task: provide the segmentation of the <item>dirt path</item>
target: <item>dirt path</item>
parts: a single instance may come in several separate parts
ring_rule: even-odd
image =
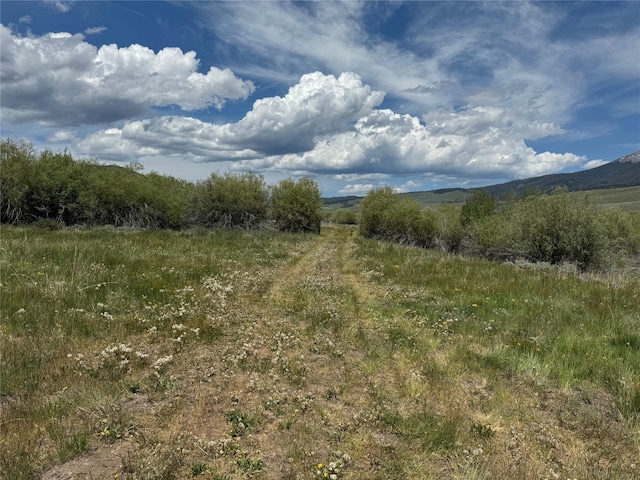
[[[362,393],[368,383],[351,346],[355,321],[366,321],[372,294],[364,279],[358,275],[350,258],[353,231],[327,228],[286,264],[271,271],[259,272],[261,284],[270,285],[265,293],[240,292],[225,311],[212,320],[223,333],[212,343],[194,343],[174,355],[169,385],[161,392],[143,392],[124,402],[122,408],[135,428],[128,438],[97,448],[90,453],[54,468],[42,477],[47,480],[102,478],[190,478],[199,466],[226,478],[245,478],[256,475],[266,479],[311,478],[318,463],[341,462],[347,466],[350,454],[334,448],[340,436],[355,426],[366,407]]]

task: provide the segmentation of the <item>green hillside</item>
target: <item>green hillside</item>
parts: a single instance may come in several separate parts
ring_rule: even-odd
[[[501,196],[510,193],[524,194],[528,192],[537,191],[548,193],[559,187],[564,187],[571,191],[593,191],[594,202],[609,207],[618,207],[624,210],[640,210],[640,152],[636,152],[596,168],[578,172],[548,175],[482,187],[488,192],[496,196]],[[468,196],[479,188],[468,189],[462,188],[449,188],[429,191],[411,192],[401,194],[417,201],[423,205],[433,207],[442,203],[463,203]],[[349,197],[324,198],[324,208],[328,210],[335,210],[341,208],[350,208],[357,209],[362,197],[347,196]]]

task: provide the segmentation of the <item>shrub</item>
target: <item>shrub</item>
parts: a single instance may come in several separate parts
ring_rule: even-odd
[[[519,244],[518,234],[518,230],[511,217],[508,211],[502,211],[476,220],[473,224],[466,240],[466,246],[470,253],[482,256],[489,259],[511,259],[522,256],[522,250]]]
[[[383,187],[369,191],[360,204],[360,224],[359,228],[361,236],[374,238],[379,237],[383,237],[385,233],[384,229],[385,221],[384,221],[387,210],[393,206],[397,199],[393,191],[390,187]]]
[[[335,223],[339,224],[348,225],[353,225],[357,224],[357,215],[353,210],[344,208],[336,211],[335,214]]]
[[[273,215],[277,228],[283,231],[320,233],[321,219],[321,211],[323,204],[319,188],[316,182],[308,178],[302,178],[297,182],[291,179],[282,180],[272,189]]]
[[[486,190],[480,189],[481,190],[474,191],[470,197],[468,197],[462,207],[460,216],[462,225],[466,226],[476,221],[486,217],[494,213],[496,209],[496,201],[494,197],[488,194]]]
[[[570,195],[565,191],[559,191],[551,195],[537,195],[527,197],[520,206],[518,214],[521,227],[521,239],[526,252],[533,260],[546,261],[555,264],[564,261],[575,262],[582,270],[599,266],[604,258],[606,243],[606,237],[599,221],[599,214],[596,208],[585,195]]]
[[[360,233],[364,236],[388,240],[426,247],[433,246],[437,233],[437,217],[431,209],[424,209],[417,201],[407,198],[402,198],[395,194],[389,186],[379,189],[370,191],[361,203]]]
[[[438,242],[443,250],[454,253],[459,251],[464,234],[464,230],[460,218],[460,208],[452,204],[439,204],[436,211],[438,231]]]
[[[197,184],[194,190],[191,202],[189,218],[190,223],[203,227],[220,228],[239,228],[244,229],[255,228],[266,222],[268,209],[268,191],[262,176],[250,173],[239,175],[226,174],[222,176],[214,173],[206,180]]]
[[[7,139],[0,142],[0,222],[16,224],[23,222],[27,219],[28,211],[26,202],[30,188],[36,156],[34,148],[30,143],[23,141],[17,142]]]

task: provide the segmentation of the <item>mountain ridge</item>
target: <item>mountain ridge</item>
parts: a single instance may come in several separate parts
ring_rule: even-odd
[[[484,190],[493,195],[499,196],[509,193],[523,194],[532,191],[550,193],[558,187],[565,187],[569,191],[598,190],[640,186],[640,150],[591,169],[576,172],[551,174],[541,176],[515,180],[504,183],[474,188],[453,187],[426,191],[419,191],[400,194],[425,201],[425,197],[442,197],[442,201],[450,202],[463,201],[466,196],[477,190]],[[336,206],[347,207],[357,205],[363,197],[350,196],[323,198],[325,206]],[[440,203],[432,200],[425,203]]]

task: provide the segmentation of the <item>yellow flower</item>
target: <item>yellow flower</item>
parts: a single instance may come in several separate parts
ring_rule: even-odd
[[[319,469],[321,469],[323,466],[322,462],[321,464],[320,462],[317,467]]]

